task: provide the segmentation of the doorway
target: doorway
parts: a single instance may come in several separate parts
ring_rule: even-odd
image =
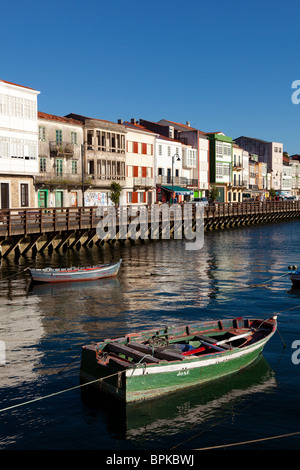
[[[9,183],[1,183],[1,209],[9,209]]]

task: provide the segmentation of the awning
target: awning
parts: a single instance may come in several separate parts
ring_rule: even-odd
[[[173,188],[173,193],[174,191],[176,195],[193,195],[194,193],[194,191],[189,189],[174,185]],[[161,186],[161,188],[166,190],[172,192],[172,187],[171,185],[169,186]]]

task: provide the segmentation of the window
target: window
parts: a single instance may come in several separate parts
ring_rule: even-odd
[[[230,165],[225,163],[223,165],[223,175],[225,176],[229,176],[230,174]]]
[[[57,144],[61,144],[62,142],[62,130],[56,130],[56,142]]]
[[[77,133],[75,132],[71,132],[71,143],[75,144],[76,146],[77,144]]]
[[[158,145],[158,155],[162,155],[162,145]]]
[[[3,140],[1,141],[0,142],[0,158],[8,158],[9,156],[9,142],[4,140]]]
[[[56,175],[58,176],[62,176],[63,170],[63,160],[61,159],[56,159]]]
[[[168,152],[168,156],[171,156],[171,149],[169,145],[167,151]]]
[[[20,186],[21,190],[21,207],[28,207],[29,205],[29,196],[28,198],[29,193],[28,188],[28,184],[23,183],[22,182]]]
[[[73,160],[72,163],[72,173],[73,175],[78,173],[78,162],[75,160]]]
[[[43,157],[41,158],[40,159],[40,163],[39,161],[40,165],[39,168],[40,172],[46,172],[46,168],[47,164],[46,166],[47,159]]]
[[[223,174],[223,164],[217,162],[216,165],[216,178],[222,178]]]
[[[1,94],[0,97],[0,114],[9,114],[9,97],[7,95]]]
[[[146,192],[138,192],[138,201],[136,202],[143,203],[145,198],[144,199],[145,193]]]
[[[45,141],[46,139],[46,128],[42,126],[40,126],[39,129],[39,140],[41,141]]]

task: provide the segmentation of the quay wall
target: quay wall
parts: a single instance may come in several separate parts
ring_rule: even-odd
[[[34,253],[39,252],[57,250],[65,250],[86,246],[122,243],[134,243],[138,240],[150,240],[168,238],[184,238],[185,229],[189,225],[190,230],[197,230],[198,218],[200,209],[191,204],[167,206],[161,207],[155,204],[150,206],[122,206],[118,208],[78,207],[74,208],[20,209],[0,210],[0,257],[15,256],[20,256],[30,252]],[[300,218],[300,201],[268,201],[253,203],[220,203],[204,206],[201,210],[201,222],[203,230],[215,230],[256,224],[273,223]],[[163,215],[164,210],[167,215],[167,226]],[[189,218],[185,218],[185,213],[189,213]]]

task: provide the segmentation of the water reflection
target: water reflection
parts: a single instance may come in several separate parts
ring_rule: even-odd
[[[255,400],[258,393],[270,393],[277,387],[275,375],[264,357],[260,357],[254,364],[241,372],[225,378],[200,387],[193,387],[184,391],[177,392],[158,399],[140,403],[124,405],[88,387],[84,387],[81,392],[83,404],[87,407],[87,421],[92,415],[94,424],[100,416],[105,419],[109,433],[123,439],[129,439],[142,446],[151,446],[151,442],[160,438],[181,435],[192,429],[195,434],[212,420],[220,419],[222,413],[232,413],[235,406],[245,398]]]
[[[72,365],[63,371],[73,385],[78,384],[81,346],[92,341],[116,337],[135,331],[159,326],[188,324],[205,320],[238,316],[267,317],[279,311],[279,328],[287,345],[300,337],[299,292],[292,288],[289,277],[282,276],[290,264],[299,264],[299,220],[283,224],[272,224],[206,233],[203,249],[195,252],[185,250],[185,241],[176,240],[98,247],[39,254],[32,258],[29,254],[16,260],[12,257],[0,261],[0,340],[7,342],[7,364],[0,368],[0,400],[7,406],[64,388],[58,373],[67,365]],[[253,369],[205,387],[197,388],[159,400],[123,409],[105,398],[102,405],[88,401],[69,401],[69,395],[40,403],[38,407],[27,407],[6,417],[1,429],[5,447],[7,436],[18,436],[15,447],[42,448],[41,437],[44,433],[44,447],[52,443],[52,448],[75,447],[86,448],[105,448],[106,443],[115,449],[120,443],[115,441],[119,436],[125,449],[133,442],[146,446],[171,448],[175,444],[191,438],[204,427],[214,424],[213,440],[224,436],[224,430],[216,424],[218,419],[244,400],[260,397],[266,392],[275,391],[262,405],[261,409],[250,407],[254,414],[242,413],[242,422],[247,434],[249,424],[259,422],[262,433],[270,434],[267,422],[288,428],[291,423],[297,428],[299,419],[295,413],[299,394],[296,386],[289,400],[276,390],[273,372],[257,363]],[[25,269],[30,266],[43,267],[84,266],[118,261],[121,257],[123,261],[117,280],[100,280],[82,284],[65,284],[54,286],[30,286],[30,278]],[[267,345],[263,353],[274,367],[282,344],[277,334]],[[295,376],[295,368],[288,355],[279,365],[279,381],[292,380]],[[104,441],[91,442],[95,435],[91,423],[109,437]],[[271,419],[262,418],[268,405]],[[40,420],[28,418],[34,409]],[[74,430],[80,428],[78,440],[74,441]],[[236,441],[240,436],[240,428],[235,431]],[[123,413],[121,431],[118,424]],[[58,412],[62,415],[61,421],[57,420]]]

